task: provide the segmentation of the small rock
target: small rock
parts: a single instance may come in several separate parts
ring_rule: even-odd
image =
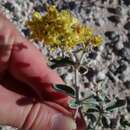
[[[53,4],[55,2],[52,0],[47,0],[48,5],[49,4]]]
[[[130,0],[123,0],[125,5],[128,6],[130,5]]]
[[[126,51],[125,48],[123,48],[119,50],[115,47],[113,47],[113,52],[117,55],[123,57],[124,57],[126,52],[124,51]]]
[[[22,28],[22,32],[23,32],[25,36],[29,36],[30,34],[30,30],[27,28],[23,29]]]
[[[76,8],[76,4],[75,1],[70,1],[69,4],[69,8],[70,10],[74,10]]]
[[[125,48],[124,51],[122,51],[124,57],[126,57],[130,62],[130,49],[129,48]]]
[[[128,96],[126,97],[127,101],[127,104],[130,105],[130,96]]]
[[[87,71],[87,69],[81,66],[79,69],[79,71],[82,75],[83,74]]]
[[[69,9],[69,3],[68,2],[64,2],[61,8],[64,9]]]
[[[124,26],[124,27],[126,30],[130,30],[130,21],[128,21]]]
[[[128,96],[126,97],[127,101],[127,110],[130,114],[130,96]]]
[[[130,42],[127,41],[122,44],[127,48],[130,48]]]
[[[127,35],[129,42],[130,40],[130,29]]]
[[[73,67],[71,65],[68,70],[69,73],[72,73],[73,71]]]
[[[108,0],[101,0],[102,4],[103,4]]]
[[[119,50],[123,49],[124,45],[122,42],[123,41],[118,41],[120,42],[117,42],[115,46],[117,49],[118,50]]]
[[[97,53],[93,51],[94,52],[89,53],[88,56],[90,59],[96,59],[97,55]]]
[[[123,14],[121,12],[121,7],[114,8],[110,7],[111,8],[107,8],[108,12],[118,15],[119,15]]]
[[[106,31],[105,34],[105,36],[109,38],[109,40],[111,40],[113,42],[118,42],[120,38],[120,36],[117,32],[113,31]]]
[[[85,82],[84,85],[85,88],[87,88],[91,85],[87,82]]]
[[[85,10],[86,14],[90,14],[91,10],[91,8],[86,8]]]
[[[104,24],[104,23],[103,19],[99,18],[101,19],[95,19],[94,22],[95,20],[95,25],[99,26],[103,26]]]
[[[89,81],[92,81],[95,74],[96,75],[97,74],[97,70],[91,69],[93,68],[88,68],[88,71],[85,75]]]
[[[14,7],[12,4],[13,3],[7,2],[3,5],[3,6],[10,11],[14,11],[15,8]]]
[[[65,80],[65,79],[67,75],[66,74],[62,74],[60,77],[63,79],[61,80]]]
[[[126,88],[129,89],[130,89],[130,81],[126,81],[123,83]],[[130,102],[129,101],[129,103],[130,103]]]
[[[35,11],[42,12],[46,11],[46,8],[42,5],[37,5],[33,7]]]
[[[99,81],[104,80],[106,76],[104,72],[102,72],[102,71],[98,73],[97,76],[97,81]]]
[[[113,76],[109,71],[106,75],[107,75],[110,80],[114,83],[115,83],[115,80]]]
[[[123,65],[120,65],[117,69],[115,73],[115,75],[119,73],[121,74],[122,73],[126,70],[127,66],[125,64],[121,64]]]
[[[13,15],[13,20],[17,22],[18,20],[19,22],[20,17],[16,14]]]
[[[117,119],[113,119],[115,118],[109,120],[111,121],[110,125],[110,129],[111,128],[113,129],[117,127]]]
[[[85,97],[85,92],[82,91],[81,93],[80,91],[81,97]]]
[[[113,23],[117,25],[119,22],[120,24],[120,20],[121,21],[119,16],[117,15],[112,15],[108,17],[108,21],[109,20]]]

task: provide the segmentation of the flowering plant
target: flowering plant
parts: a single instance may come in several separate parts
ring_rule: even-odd
[[[65,85],[58,84],[54,85],[54,89],[61,92],[64,92],[73,97],[74,99],[69,102],[69,107],[75,109],[76,109],[75,115],[75,119],[76,117],[78,112],[83,115],[83,114],[87,115],[88,121],[86,125],[87,129],[90,130],[95,130],[97,125],[102,123],[102,124],[104,128],[108,128],[110,124],[110,120],[107,118],[107,114],[108,114],[115,109],[119,107],[122,107],[126,102],[117,98],[111,103],[111,102],[107,97],[106,95],[102,96],[102,90],[96,92],[83,99],[79,99],[79,86],[78,82],[79,82],[78,76],[79,74],[79,70],[81,66],[84,67],[83,60],[84,57],[87,51],[94,46],[95,47],[97,47],[102,43],[103,39],[100,35],[95,35],[92,29],[89,27],[80,23],[80,21],[75,17],[67,10],[63,10],[59,11],[54,5],[47,6],[47,10],[45,14],[41,14],[40,12],[34,12],[32,16],[32,19],[26,22],[26,26],[31,30],[31,34],[30,37],[37,40],[42,42],[52,51],[57,51],[59,48],[62,52],[62,56],[55,58],[52,57],[50,60],[51,64],[50,66],[54,69],[54,68],[68,66],[72,66],[74,73],[75,78],[74,79],[74,86],[72,87]],[[123,123],[126,123],[124,117]]]

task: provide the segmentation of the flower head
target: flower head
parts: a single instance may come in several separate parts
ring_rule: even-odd
[[[89,44],[87,43],[93,42],[95,46],[96,45],[97,45],[101,42],[101,38],[98,36],[94,36],[92,29],[84,25],[80,24],[79,20],[75,17],[67,10],[63,10],[59,11],[54,5],[50,5],[47,9],[47,12],[43,15],[38,12],[34,12],[32,16],[32,19],[26,22],[27,27],[29,27],[31,31],[31,38],[36,39],[43,42],[48,45],[52,48],[62,47],[63,48],[66,50],[73,48],[78,44],[81,43],[85,45]]]

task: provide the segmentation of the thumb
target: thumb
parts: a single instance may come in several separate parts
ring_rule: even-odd
[[[10,91],[1,85],[0,86],[0,109],[0,123],[4,125],[9,125],[25,130],[72,130],[76,129],[76,126],[74,122],[70,117],[66,115],[61,113],[55,109],[52,108],[47,105],[47,103],[45,103],[37,102],[32,99],[14,92],[12,91]],[[17,102],[22,99],[24,99],[24,105],[21,105]],[[9,87],[12,87],[10,83]]]

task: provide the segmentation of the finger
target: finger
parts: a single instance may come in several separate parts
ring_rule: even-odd
[[[13,34],[12,30],[16,30],[12,28],[16,28],[12,25],[11,24],[9,21],[8,22],[4,15],[0,12],[0,76],[1,78],[8,66],[8,64],[9,58],[11,54],[11,50],[14,40],[14,38],[12,34]]]
[[[55,101],[62,105],[67,107],[68,101],[68,96],[65,95],[54,91],[52,88],[52,84],[57,83],[63,83],[63,82],[55,72],[49,69],[46,63],[45,59],[41,53],[17,31],[13,24],[11,23],[0,13],[0,38],[1,36],[0,44],[2,47],[2,51],[0,51],[0,68],[2,68],[1,70],[2,74],[7,68],[14,77],[24,82],[33,87],[38,94],[43,96],[44,98]],[[4,48],[6,45],[8,49],[4,49]],[[6,52],[6,56],[5,54]]]
[[[39,99],[36,94],[31,87],[30,87],[24,83],[17,80],[11,76],[7,73],[3,80],[1,81],[1,85],[2,85],[7,89],[16,93],[19,95],[21,95],[25,97],[34,98],[32,99],[37,100],[39,101]],[[72,116],[72,113],[68,111],[63,107],[57,104],[52,102],[48,102],[46,101],[46,104],[51,107],[67,115]],[[26,98],[22,98],[20,101],[19,99],[17,103],[20,105],[27,105],[28,103],[29,102],[25,102]],[[43,100],[39,102],[43,102],[44,102],[45,105],[45,101],[46,100]]]
[[[34,100],[30,98],[23,96],[14,92],[10,91],[2,86],[1,84],[0,87],[0,116],[0,124],[7,125],[9,125],[26,130],[30,129],[33,130],[62,130],[74,130],[76,127],[75,123],[72,119],[72,118],[64,114],[62,114],[58,111],[55,109],[53,109],[45,104],[44,103],[34,102]],[[18,101],[23,98],[24,98],[26,103],[28,102],[29,103],[24,105],[20,105],[19,106]],[[11,85],[10,87],[12,87]],[[10,111],[11,109],[11,113]],[[60,121],[60,125],[59,123]]]

